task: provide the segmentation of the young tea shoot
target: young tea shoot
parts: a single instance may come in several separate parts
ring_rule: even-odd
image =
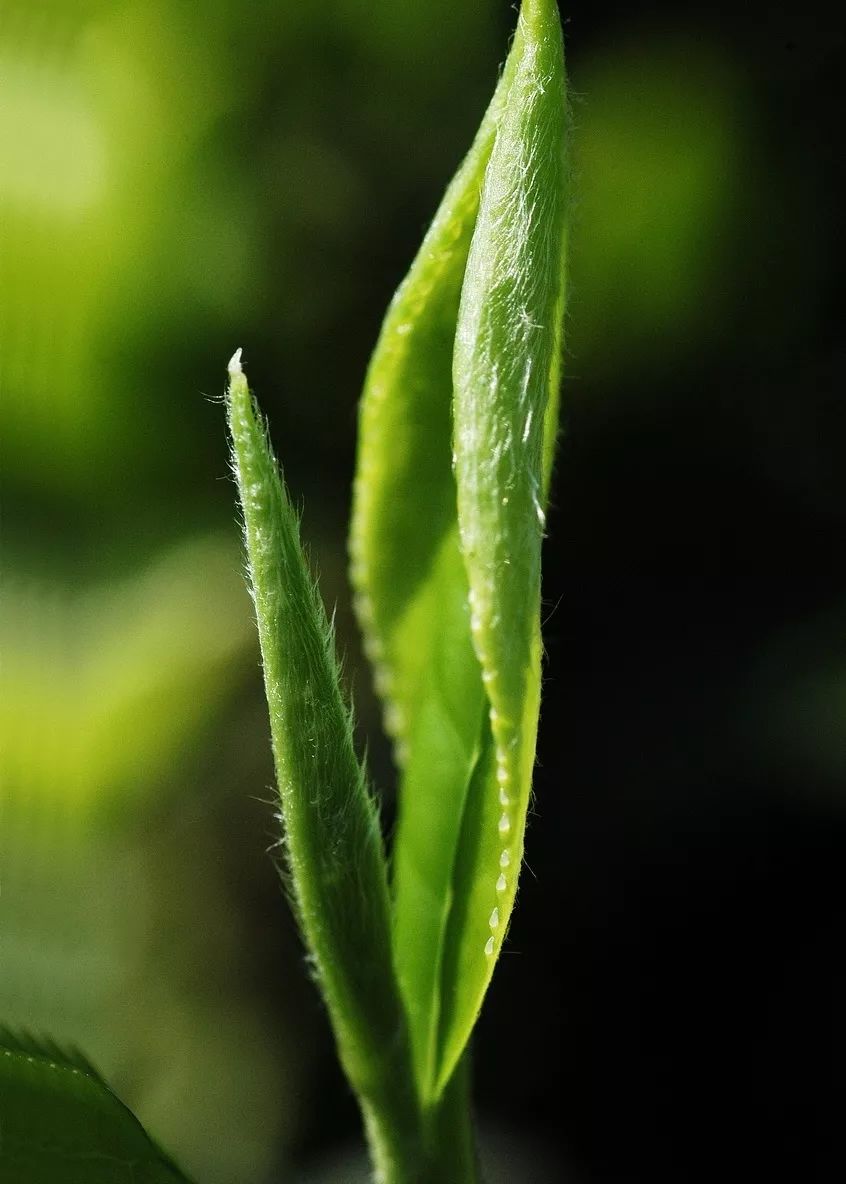
[[[287,886],[335,1034],[340,1060],[361,1107],[377,1180],[385,1184],[474,1184],[477,1171],[469,1116],[467,1047],[507,931],[518,885],[535,755],[541,684],[540,558],[556,430],[564,300],[567,194],[565,73],[561,29],[555,0],[523,0],[513,44],[488,111],[388,312],[366,378],[361,407],[350,546],[355,602],[399,770],[399,821],[389,869],[375,798],[354,748],[351,711],[344,696],[330,623],[301,546],[299,523],[237,353],[230,361],[227,414],[264,675],[278,787]],[[58,1048],[0,1030],[0,1179],[26,1184],[184,1183],[184,1178],[85,1061]]]
[[[540,556],[556,431],[564,298],[566,218],[566,95],[561,29],[554,0],[524,0],[511,52],[484,121],[388,311],[368,372],[361,407],[350,548],[356,605],[400,772],[400,810],[389,897],[373,807],[355,758],[319,598],[299,558],[295,522],[238,364],[233,368],[229,402],[234,455],[244,515],[294,893],[350,1078],[361,1049],[403,1051],[387,1070],[395,1085],[409,1055],[421,1145],[437,1159],[438,1134],[460,1091],[450,1087],[462,1060],[505,936],[517,889],[534,763],[541,681]],[[350,883],[374,897],[355,919],[355,943],[332,916]],[[313,618],[307,646],[296,613]],[[385,1043],[385,1021],[408,1036]],[[326,869],[325,849],[344,854]],[[319,652],[322,672],[307,673]],[[343,769],[331,754],[343,747]],[[378,1019],[366,1010],[377,999]],[[357,1018],[352,1038],[347,1013]]]

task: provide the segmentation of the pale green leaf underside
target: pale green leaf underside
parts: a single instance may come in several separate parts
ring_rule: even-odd
[[[9,1184],[186,1184],[184,1177],[147,1135],[139,1122],[81,1056],[0,1028],[0,1183]]]
[[[402,769],[400,821],[394,854],[395,958],[412,1032],[418,1082],[424,1100],[438,1096],[457,1063],[477,1016],[513,902],[533,761],[540,678],[539,593],[540,509],[546,497],[556,423],[563,275],[563,59],[557,13],[550,0],[526,0],[514,47],[474,144],[449,189],[407,277],[393,301],[370,367],[362,404],[351,550],[358,611]],[[521,446],[508,452],[505,463],[475,472],[479,441],[503,451],[496,434],[514,430],[518,416]],[[501,794],[508,795],[507,833],[501,832]],[[522,442],[528,409],[536,420]],[[490,425],[478,404],[486,391]],[[494,533],[479,546],[474,536],[488,529]],[[512,314],[518,304],[534,327]],[[495,381],[487,363],[491,357],[499,368]],[[502,204],[510,202],[513,218],[503,217]]]

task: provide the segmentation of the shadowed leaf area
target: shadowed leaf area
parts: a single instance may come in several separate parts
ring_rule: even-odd
[[[188,1184],[186,1178],[153,1142],[133,1114],[120,1101],[94,1069],[78,1052],[63,1050],[54,1044],[0,1028],[0,1181],[4,1184]]]

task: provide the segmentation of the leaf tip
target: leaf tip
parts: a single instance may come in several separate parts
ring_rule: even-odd
[[[242,348],[238,347],[235,351],[229,361],[227,367],[230,378],[230,380],[243,375],[242,360]]]

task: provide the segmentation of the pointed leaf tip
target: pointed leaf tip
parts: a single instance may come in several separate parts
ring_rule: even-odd
[[[242,349],[240,346],[233,354],[228,363],[227,367],[230,379],[243,374],[242,361]]]

